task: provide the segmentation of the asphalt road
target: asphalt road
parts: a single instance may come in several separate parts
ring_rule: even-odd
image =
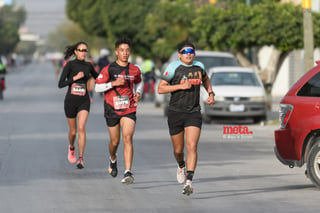
[[[136,131],[134,138],[135,151],[133,169],[135,183],[131,185],[123,185],[120,181],[123,173],[122,144],[120,145],[118,154],[119,176],[113,179],[107,172],[107,152],[108,134],[103,115],[102,100],[99,95],[95,95],[87,125],[87,144],[84,157],[85,167],[82,171],[67,162],[67,124],[63,110],[64,89],[58,89],[53,67],[51,63],[39,63],[16,68],[7,75],[7,87],[3,101],[0,101],[0,212],[7,213],[69,213],[131,212],[147,213],[154,212],[226,212],[230,213],[269,212],[316,212],[320,207],[318,196],[320,192],[304,175],[304,168],[290,169],[279,162],[273,154],[273,132],[278,126],[269,125],[265,126],[247,124],[240,126],[252,131],[253,135],[229,135],[223,134],[223,128],[240,124],[204,124],[199,149],[198,165],[194,179],[194,194],[187,196],[181,194],[183,185],[178,184],[175,177],[176,165],[172,153],[172,149],[165,118],[161,108],[155,108],[152,103],[144,102],[139,104]]]

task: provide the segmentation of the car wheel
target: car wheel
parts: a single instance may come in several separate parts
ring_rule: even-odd
[[[3,98],[3,91],[1,87],[1,84],[0,87],[0,100],[4,99]]]
[[[155,102],[155,107],[158,108],[162,105],[158,102]]]
[[[320,138],[317,138],[317,142],[314,144],[310,150],[307,155],[307,173],[309,178],[310,178],[314,185],[315,185],[320,188]]]
[[[253,121],[255,124],[260,123],[266,120],[266,117],[264,116],[257,116],[259,117],[255,117],[254,116]]]
[[[204,123],[209,124],[211,123],[211,119],[208,115],[204,114],[202,114],[202,119]]]

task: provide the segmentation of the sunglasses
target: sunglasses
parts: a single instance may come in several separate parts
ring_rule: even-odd
[[[81,49],[75,49],[79,52],[88,52],[88,50],[86,49],[79,48]]]
[[[194,54],[195,52],[195,50],[191,48],[188,48],[183,50],[179,53],[184,54]]]

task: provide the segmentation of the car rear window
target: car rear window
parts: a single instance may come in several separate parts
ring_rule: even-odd
[[[197,56],[196,55],[195,60],[202,62],[207,70],[212,67],[223,66],[239,66],[234,58],[230,57],[226,57],[208,56]]]
[[[298,90],[297,96],[314,97],[320,97],[320,72],[316,74],[305,83],[299,91]]]
[[[260,84],[255,74],[254,73],[240,72],[215,72],[211,77],[211,81],[212,85],[218,86],[221,85],[228,85],[247,86],[260,86]]]

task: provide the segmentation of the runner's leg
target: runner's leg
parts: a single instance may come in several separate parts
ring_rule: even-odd
[[[175,135],[172,135],[171,138],[173,146],[173,150],[174,156],[177,162],[181,162],[184,161],[184,131],[181,132]]]
[[[79,111],[77,116],[78,118],[78,131],[79,135],[78,140],[79,151],[78,149],[79,155],[79,157],[83,157],[84,149],[85,149],[86,139],[86,130],[85,128],[89,113],[87,110],[82,110],[80,111]]]
[[[133,152],[134,152],[133,148],[133,144],[132,139],[133,141],[133,136],[135,128],[135,121],[130,118],[126,117],[122,117],[120,121],[120,125],[122,129],[122,133],[124,148],[124,156],[125,170],[131,170],[133,157]]]
[[[69,129],[68,137],[69,141],[70,148],[74,148],[74,145],[76,136],[77,128],[76,130],[77,126],[76,123],[76,118],[67,118]]]
[[[197,147],[200,136],[201,130],[200,128],[192,126],[190,126],[185,128],[186,135],[186,139],[187,157],[186,163],[187,165],[187,171],[195,171],[196,166],[197,162]]]
[[[115,160],[116,158],[117,149],[120,141],[120,124],[116,124],[118,125],[112,127],[108,127],[109,137],[110,137],[109,146],[109,152],[111,160]]]

